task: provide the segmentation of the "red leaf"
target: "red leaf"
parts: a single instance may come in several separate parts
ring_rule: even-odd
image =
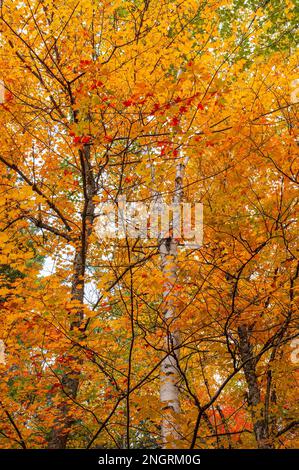
[[[94,90],[95,89],[103,86],[103,82],[99,81],[94,81],[91,86],[91,90]]]
[[[73,140],[73,143],[76,144],[80,144],[81,142],[81,137],[79,136],[75,136]]]
[[[133,103],[134,102],[130,99],[126,100],[123,102],[123,104],[126,108],[127,107],[131,106]]]
[[[170,124],[170,125],[174,127],[178,126],[179,122],[179,118],[177,117],[175,117],[171,119]]]
[[[160,109],[160,105],[157,103],[155,103],[152,110],[150,114],[151,115],[156,114],[154,113]]]
[[[92,63],[92,61],[90,60],[82,60],[84,59],[80,60],[80,67],[83,68],[84,68]]]

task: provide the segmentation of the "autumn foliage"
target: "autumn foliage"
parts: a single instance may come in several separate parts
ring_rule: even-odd
[[[167,447],[190,448],[293,448],[297,446],[298,408],[296,404],[298,328],[298,113],[296,31],[297,12],[293,0],[258,1],[140,0],[25,0],[4,0],[1,7],[0,76],[6,90],[0,109],[0,274],[1,339],[6,349],[0,364],[0,448],[148,448]],[[181,202],[202,202],[204,215],[203,245],[190,249],[182,239],[103,238],[96,228],[104,203],[117,204],[118,198],[147,203],[160,196],[170,205],[179,196]],[[165,385],[176,394],[172,400],[159,395]]]

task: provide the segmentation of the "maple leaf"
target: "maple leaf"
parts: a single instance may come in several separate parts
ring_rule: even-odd
[[[133,103],[132,99],[128,99],[128,100],[123,101],[123,105],[126,107],[130,107]]]

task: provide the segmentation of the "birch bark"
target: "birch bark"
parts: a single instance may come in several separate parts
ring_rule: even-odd
[[[169,447],[176,448],[180,435],[177,422],[177,416],[180,412],[179,390],[180,374],[178,367],[179,356],[180,338],[179,330],[175,327],[176,311],[173,293],[173,289],[176,283],[178,272],[177,256],[178,252],[178,243],[173,234],[174,225],[178,226],[181,222],[174,217],[179,217],[177,212],[173,217],[173,225],[170,229],[169,236],[165,238],[161,238],[159,245],[159,250],[161,258],[161,267],[164,277],[163,308],[164,306],[163,317],[165,329],[164,347],[165,357],[162,362],[161,366],[160,381],[160,399],[162,404],[163,414],[161,426],[161,431],[163,447]],[[173,206],[177,207],[181,205],[183,194],[183,176],[185,167],[185,163],[181,163],[177,165],[174,194],[173,199]]]

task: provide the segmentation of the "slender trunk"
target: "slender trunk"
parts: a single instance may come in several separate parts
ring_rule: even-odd
[[[176,282],[178,270],[177,259],[178,244],[173,235],[173,230],[170,229],[169,236],[160,240],[159,246],[159,250],[161,258],[161,267],[165,280],[163,296],[164,301],[163,304],[164,309],[163,314],[164,324],[166,331],[164,341],[164,347],[165,357],[162,362],[161,366],[160,383],[160,398],[163,410],[163,414],[161,428],[163,447],[177,447],[177,442],[180,437],[176,416],[180,413],[179,390],[180,374],[178,369],[180,337],[179,332],[175,325],[176,310],[173,295],[173,288]],[[173,202],[173,206],[179,206],[182,200],[182,181],[185,165],[179,164],[177,169]],[[173,219],[173,225],[178,222]]]
[[[71,300],[77,300],[82,306],[84,301],[84,296],[86,260],[89,238],[91,234],[94,220],[95,206],[94,208],[93,198],[96,192],[96,187],[90,160],[90,147],[86,145],[79,151],[81,164],[83,186],[84,198],[84,205],[82,213],[82,221],[80,239],[80,244],[75,253],[73,265],[73,275],[71,293]],[[69,412],[69,406],[65,398],[59,406],[59,416],[53,429],[51,430],[48,443],[48,448],[58,449],[66,447],[70,431],[74,421]],[[75,370],[68,370],[62,376],[61,383],[65,394],[72,399],[76,398],[79,386],[79,372]],[[84,316],[82,308],[78,307],[77,311],[70,317],[70,331],[83,326]],[[69,356],[70,361],[74,364],[79,364],[82,362],[77,357]]]
[[[175,313],[175,309],[170,298],[172,294],[172,289],[175,283],[177,272],[176,257],[177,259],[177,243],[170,237],[161,241],[160,246],[160,250],[162,269],[165,276],[165,284],[163,296],[164,298],[164,323],[166,331],[164,342],[164,347],[165,357],[162,362],[161,367],[160,390],[160,397],[163,407],[163,415],[161,429],[163,445],[168,447],[169,441],[173,441],[179,439],[179,435],[177,431],[176,419],[175,414],[180,413],[179,394],[179,385],[180,375],[177,366],[177,362],[179,359],[179,353],[178,349],[179,343],[179,332],[175,329],[173,324]],[[171,446],[175,447],[172,442]]]
[[[267,421],[264,412],[264,404],[261,399],[261,394],[256,372],[256,359],[255,359],[250,340],[250,334],[249,327],[244,324],[238,327],[238,330],[241,358],[244,363],[244,373],[248,389],[248,402],[250,407],[252,418],[255,437],[259,448],[272,448],[271,442],[269,444],[269,439]]]

